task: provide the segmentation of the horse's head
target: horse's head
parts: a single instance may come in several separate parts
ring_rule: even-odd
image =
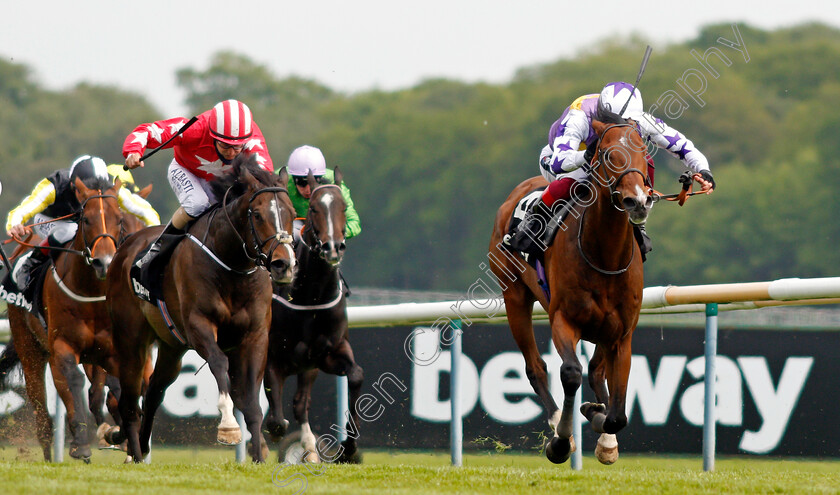
[[[84,253],[86,262],[94,269],[97,278],[105,280],[108,267],[116,251],[122,228],[123,214],[119,207],[118,194],[122,183],[118,178],[113,185],[103,181],[91,185],[90,189],[81,179],[77,178],[74,183],[76,197],[81,205],[78,222],[78,228],[74,242],[74,248]]]
[[[243,213],[241,220],[245,225],[231,225],[244,243],[245,254],[257,264],[268,269],[274,283],[291,283],[298,264],[291,246],[292,238],[291,234],[295,211],[286,188],[288,177],[285,167],[277,175],[258,167],[257,155],[242,153],[234,159],[232,173],[227,177],[211,182],[211,186],[217,194],[223,194],[226,202],[229,196],[238,197],[239,206],[234,209]]]
[[[628,213],[630,222],[637,225],[644,224],[653,204],[653,199],[649,193],[647,170],[647,148],[635,122],[629,119],[625,120],[600,108],[597,120],[593,120],[592,125],[599,138],[597,155],[593,163],[592,176],[600,185],[608,189],[612,204],[617,208]]]
[[[340,187],[343,177],[338,167],[335,168],[334,184],[318,184],[311,171],[308,178],[311,193],[307,218],[302,236],[306,245],[328,263],[336,267],[341,261],[345,250],[346,222],[346,204]]]

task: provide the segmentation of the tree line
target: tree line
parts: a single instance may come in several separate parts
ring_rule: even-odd
[[[315,81],[295,77],[278,78],[266,67],[239,53],[215,53],[207,69],[183,68],[176,75],[191,112],[198,113],[229,97],[247,102],[264,133],[277,169],[284,165],[291,150],[304,143],[322,148],[330,168],[340,164],[362,222],[362,235],[349,241],[343,269],[351,286],[460,290],[480,277],[496,209],[516,184],[538,173],[537,159],[552,123],[578,95],[598,92],[606,81],[634,80],[647,39],[632,37],[602,42],[572,58],[523,68],[506,84],[465,83],[446,79],[429,79],[404,90],[339,93]],[[682,207],[667,202],[655,205],[647,229],[655,244],[646,264],[646,285],[718,283],[835,275],[840,256],[840,225],[833,217],[840,203],[834,194],[840,185],[839,88],[834,72],[840,65],[840,31],[818,23],[768,31],[743,24],[707,25],[694,40],[655,47],[640,87],[646,107],[688,136],[709,159],[719,189],[709,197],[693,198]],[[65,91],[48,91],[35,82],[28,66],[0,60],[0,129],[4,137],[0,150],[1,210],[4,215],[45,175],[83,153],[97,154],[111,162],[122,162],[122,140],[139,123],[166,118],[140,95],[118,88],[84,83]],[[177,205],[164,174],[172,153],[160,153],[134,174],[139,184],[154,183],[152,201],[165,220]],[[656,189],[675,193],[682,164],[661,152],[656,155]]]

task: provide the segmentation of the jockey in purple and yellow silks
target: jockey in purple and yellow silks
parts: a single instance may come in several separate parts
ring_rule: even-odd
[[[623,82],[613,82],[606,85],[600,93],[581,96],[574,101],[550,127],[547,145],[541,151],[539,165],[541,174],[551,182],[542,195],[541,200],[535,203],[510,239],[511,248],[527,252],[534,244],[532,235],[537,233],[545,246],[550,244],[556,228],[542,228],[541,225],[550,225],[551,208],[558,201],[571,202],[576,183],[590,181],[590,169],[582,165],[590,163],[595,153],[598,137],[591,125],[593,118],[597,113],[599,104],[616,115],[625,107],[620,117],[635,120],[645,141],[665,150],[680,160],[695,173],[694,178],[702,187],[702,192],[709,193],[716,187],[706,158],[688,138],[659,119],[644,111],[641,93],[630,84]],[[652,160],[649,156],[649,177],[653,180]],[[639,229],[645,238],[644,225],[639,225]]]

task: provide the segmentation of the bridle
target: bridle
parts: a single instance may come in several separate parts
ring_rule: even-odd
[[[607,176],[605,171],[599,172],[602,162],[608,161],[605,156],[604,160],[598,160],[594,167],[589,167],[590,173],[596,177],[597,181],[608,188],[610,194],[611,204],[620,211],[626,211],[617,199],[620,195],[617,188],[623,178],[632,173],[637,173],[642,176],[643,180],[648,187],[651,187],[649,177],[641,170],[631,167],[627,168],[620,173],[612,181]],[[607,127],[599,138],[597,143],[598,157],[601,157],[612,151],[621,149],[614,146],[609,148],[604,152],[601,151],[601,142],[608,132],[614,128],[629,127],[637,132],[641,137],[641,133],[636,125],[627,123],[621,124],[612,124]],[[621,153],[626,153],[623,149]]]
[[[641,175],[645,183],[650,187],[649,178],[644,172],[636,168],[628,167],[620,173],[612,180],[606,175],[606,171],[598,172],[602,162],[608,161],[606,159],[598,160],[595,166],[590,168],[590,174],[594,176],[599,183],[606,186],[610,193],[610,202],[613,207],[622,212],[628,211],[617,200],[620,196],[617,188],[623,178],[632,173],[637,173]],[[618,275],[626,272],[634,261],[636,238],[631,239],[631,251],[629,259],[624,268],[616,270],[606,270],[599,267],[589,260],[584,251],[582,245],[583,228],[586,211],[585,207],[579,222],[579,229],[577,239],[577,247],[580,254],[589,267],[604,275]],[[608,126],[602,133],[598,140],[597,148],[599,157],[606,154],[601,152],[601,142],[610,130],[614,128],[625,127],[631,127],[641,136],[638,128],[634,124],[625,123],[623,124],[613,124]],[[611,147],[607,152],[619,148]]]
[[[253,262],[258,267],[267,269],[274,251],[282,245],[291,245],[293,240],[292,236],[284,230],[277,231],[273,236],[269,236],[262,240],[259,235],[254,224],[252,204],[259,195],[265,193],[272,193],[279,205],[278,193],[288,193],[287,189],[280,187],[268,187],[260,189],[253,193],[248,202],[247,216],[253,242],[251,249],[255,251],[255,255],[251,256],[248,249],[248,244],[239,233],[234,224],[228,211],[227,204],[228,195],[233,187],[227,189],[223,198],[222,207],[229,225],[241,244],[246,257]],[[269,241],[273,242],[267,254],[263,252],[263,248]]]
[[[301,243],[313,253],[320,254],[324,249],[324,243],[320,238],[316,229],[311,221],[308,221],[304,229],[310,231],[315,240],[314,246],[306,242],[305,237],[302,232],[300,237]],[[340,195],[341,188],[335,184],[323,184],[315,188],[310,195],[310,205],[317,191],[326,188],[333,188],[338,189]],[[311,218],[311,215],[306,218]]]

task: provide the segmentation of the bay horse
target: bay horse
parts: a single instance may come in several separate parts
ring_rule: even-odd
[[[359,418],[356,408],[363,380],[363,370],[355,361],[349,338],[345,293],[339,269],[345,250],[346,220],[345,213],[346,205],[341,192],[342,173],[336,166],[334,184],[318,184],[311,173],[308,177],[311,193],[308,213],[295,251],[299,264],[298,274],[291,286],[276,286],[272,306],[272,323],[269,338],[269,352],[264,386],[269,402],[269,408],[265,421],[267,431],[276,441],[285,435],[289,424],[283,415],[282,393],[285,380],[292,375],[297,375],[297,388],[293,403],[294,417],[301,426],[301,441],[306,462],[319,462],[316,439],[310,428],[308,416],[311,400],[311,390],[319,370],[348,378],[349,417],[346,426],[347,438],[328,460],[336,462],[358,462],[357,445]]]
[[[582,404],[581,411],[600,435],[596,455],[602,463],[611,464],[618,456],[616,435],[627,423],[625,408],[627,385],[631,362],[631,340],[640,313],[643,291],[643,259],[634,237],[634,226],[645,222],[653,203],[647,184],[646,145],[634,121],[623,119],[602,109],[591,125],[599,137],[590,183],[584,185],[588,189],[562,224],[553,243],[544,252],[544,268],[551,299],[540,286],[537,272],[503,244],[513,210],[523,196],[548,183],[541,177],[528,179],[517,186],[498,210],[489,248],[492,269],[502,288],[509,326],[525,360],[526,374],[545,409],[554,435],[546,446],[546,456],[554,463],[563,463],[576,448],[572,434],[575,395],[582,382],[582,368],[574,350],[581,338],[597,345],[589,365],[588,380],[598,402]],[[560,371],[564,398],[561,412],[549,392],[546,367],[536,343],[532,326],[532,307],[537,300],[548,312],[553,343],[562,360]]]
[[[120,210],[117,197],[121,184],[119,179],[112,185],[104,181],[89,189],[81,180],[75,179],[75,194],[82,208],[77,213],[78,227],[74,238],[67,249],[63,249],[48,268],[41,290],[41,307],[46,323],[46,329],[37,316],[15,305],[9,305],[8,314],[12,339],[4,357],[18,358],[23,369],[28,399],[34,409],[37,434],[46,461],[51,461],[52,421],[47,411],[45,381],[45,368],[48,361],[56,389],[65,406],[71,434],[70,456],[88,462],[91,456],[87,415],[81,405],[85,404],[84,392],[85,374],[77,366],[87,362],[86,370],[92,384],[90,408],[98,425],[105,424],[100,396],[105,379],[105,370],[98,365],[114,370],[109,318],[105,304],[105,278],[107,269],[116,251],[119,240],[126,230],[126,215]]]
[[[150,450],[149,442],[155,413],[162,402],[165,390],[178,378],[184,353],[191,347],[207,362],[219,388],[218,406],[222,416],[217,432],[217,441],[231,446],[241,441],[241,431],[233,413],[234,405],[243,413],[247,427],[254,440],[251,455],[255,462],[263,462],[265,443],[261,436],[262,412],[259,403],[259,389],[265,369],[271,306],[272,283],[291,283],[297,265],[289,236],[295,211],[284,185],[289,178],[285,168],[277,176],[259,167],[255,156],[243,153],[233,160],[229,173],[209,183],[212,191],[222,201],[191,224],[185,239],[176,246],[163,274],[163,305],[167,310],[167,321],[159,307],[135,296],[130,270],[138,253],[158,236],[160,228],[145,229],[129,237],[117,252],[109,270],[106,292],[115,335],[114,343],[119,362],[120,399],[119,404],[123,434],[127,437],[129,459],[140,463]],[[142,421],[138,402],[142,392],[141,375],[152,342],[158,343],[158,356],[143,402]]]

